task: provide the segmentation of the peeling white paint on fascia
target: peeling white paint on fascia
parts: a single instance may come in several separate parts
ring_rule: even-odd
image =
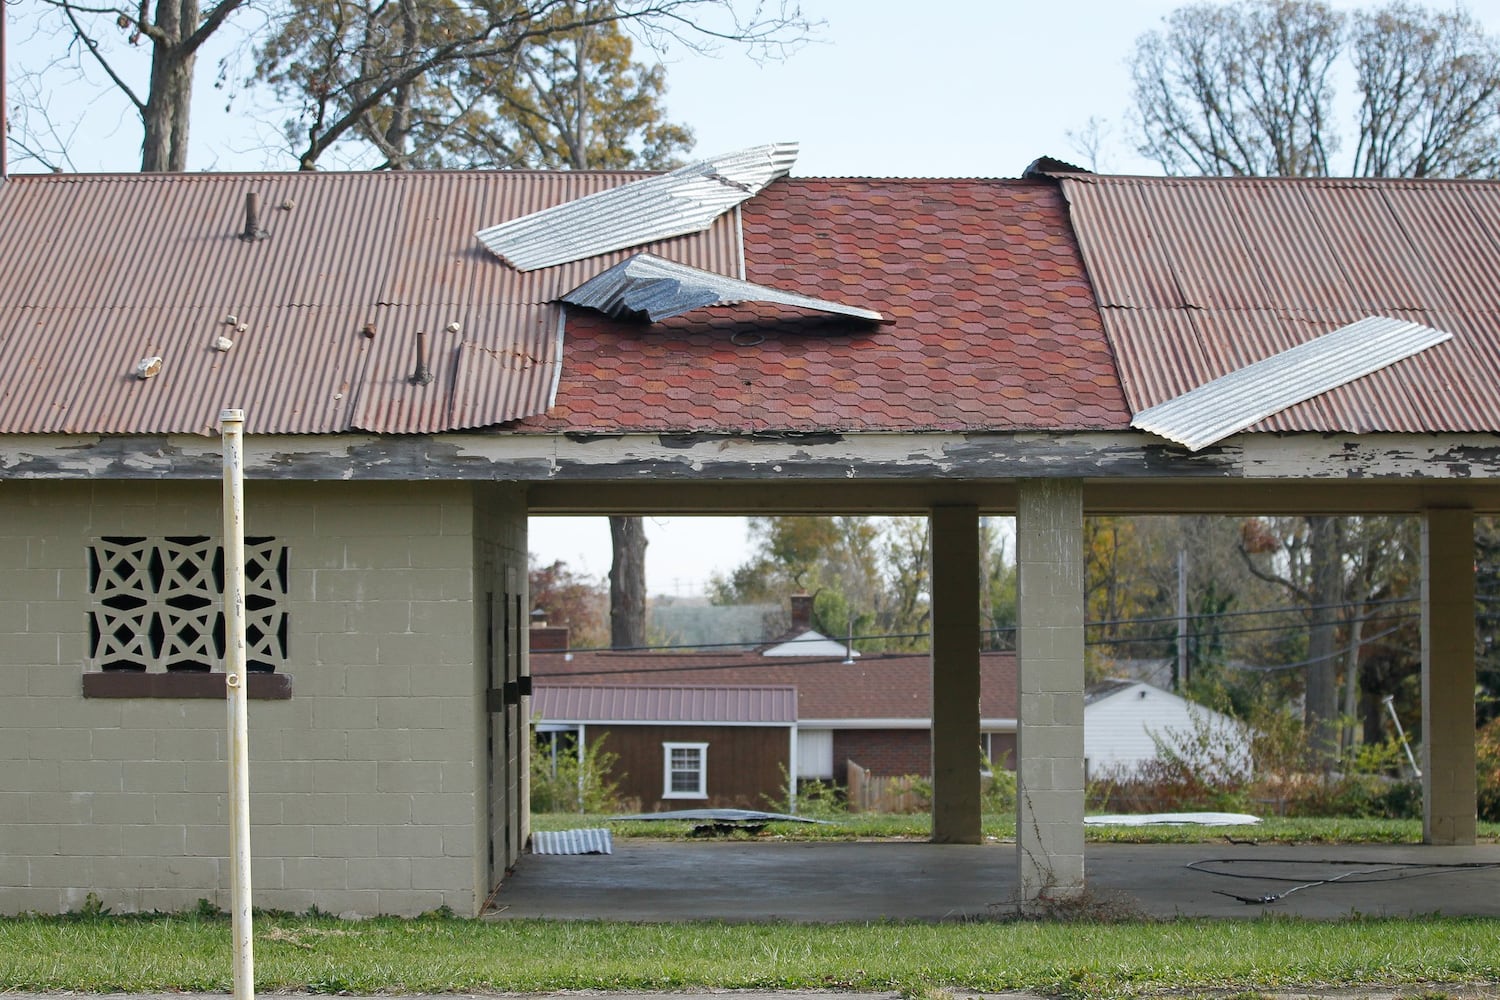
[[[264,479],[330,480],[356,478],[546,481],[566,473],[572,480],[629,481],[658,474],[687,480],[788,481],[835,478],[882,482],[994,479],[1081,478],[1092,482],[1337,480],[1386,484],[1395,481],[1500,481],[1500,435],[1241,435],[1198,456],[1179,455],[1174,466],[1162,467],[1173,458],[1154,436],[1136,432],[1028,434],[847,434],[830,441],[758,439],[746,436],[709,437],[689,442],[647,433],[576,440],[562,434],[456,434],[386,438],[370,435],[246,437],[246,475]],[[212,479],[222,474],[218,440],[192,435],[124,439],[71,435],[0,435],[0,479]]]

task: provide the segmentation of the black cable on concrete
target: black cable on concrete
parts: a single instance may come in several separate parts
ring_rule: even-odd
[[[1498,862],[1466,862],[1444,863],[1405,862],[1383,863],[1345,859],[1275,859],[1219,858],[1191,862],[1184,867],[1207,874],[1239,879],[1250,879],[1272,882],[1290,882],[1299,883],[1281,892],[1252,897],[1214,889],[1215,894],[1224,895],[1250,905],[1264,905],[1277,902],[1300,890],[1347,881],[1351,884],[1364,884],[1431,876],[1466,870],[1490,870],[1500,868]],[[1364,870],[1353,870],[1330,878],[1301,881],[1297,877],[1215,870],[1205,866],[1234,864],[1289,865],[1359,866]]]

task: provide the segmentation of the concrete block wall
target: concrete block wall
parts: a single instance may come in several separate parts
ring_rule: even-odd
[[[1016,747],[1018,788],[1017,845],[1020,888],[1023,899],[1077,895],[1084,889],[1084,776],[1083,749],[1084,570],[1082,488],[1078,482],[1043,480],[1024,482],[1019,489],[1017,518],[1019,719]]]
[[[484,819],[477,792],[472,491],[462,484],[271,483],[251,480],[246,487],[247,535],[272,535],[289,546],[289,701],[251,701],[250,714],[254,905],[299,911],[313,905],[334,912],[413,914],[445,905],[466,914],[476,907],[476,829]],[[88,610],[86,546],[99,535],[221,535],[219,483],[7,481],[0,484],[0,912],[57,912],[80,908],[90,892],[115,911],[180,910],[203,898],[228,907],[226,713],[222,700],[83,698],[81,690]]]

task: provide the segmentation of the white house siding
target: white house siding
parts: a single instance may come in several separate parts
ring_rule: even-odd
[[[288,587],[290,700],[249,703],[254,905],[299,911],[314,905],[332,912],[412,914],[444,905],[470,913],[485,890],[476,880],[478,846],[486,836],[476,757],[480,739],[473,608],[475,509],[471,487],[462,484],[280,483],[250,481],[246,489],[247,535],[273,535],[290,549]],[[215,482],[0,482],[0,912],[71,910],[93,892],[114,911],[176,910],[204,899],[228,907],[226,717],[222,700],[83,698],[80,687],[87,636],[87,547],[98,536],[220,535],[220,485]],[[524,533],[490,532],[524,566]]]
[[[1111,775],[1125,776],[1157,756],[1157,745],[1153,735],[1173,746],[1195,730],[1195,715],[1216,734],[1218,743],[1232,747],[1231,756],[1242,763],[1248,761],[1248,744],[1240,725],[1228,717],[1148,684],[1136,683],[1086,705],[1084,712],[1084,733],[1085,755],[1089,777],[1095,778]]]

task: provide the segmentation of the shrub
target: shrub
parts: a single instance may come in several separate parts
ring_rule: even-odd
[[[1477,775],[1478,793],[1478,814],[1480,819],[1493,822],[1500,822],[1500,717],[1481,727],[1476,736]]]
[[[609,780],[619,755],[604,750],[607,732],[586,743],[582,762],[572,747],[560,748],[555,758],[543,748],[533,748],[530,769],[530,807],[533,812],[607,813],[620,811],[621,805],[618,793],[618,782]]]

